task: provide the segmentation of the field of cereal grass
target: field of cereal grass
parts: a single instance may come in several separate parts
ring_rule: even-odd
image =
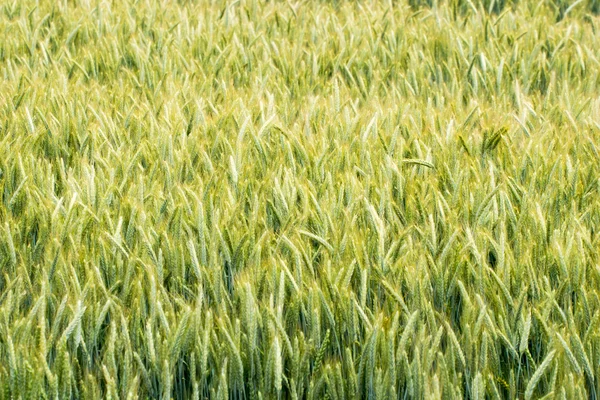
[[[0,2],[0,399],[188,399],[477,399],[598,398],[600,387],[600,1],[532,0],[267,1],[27,0]]]

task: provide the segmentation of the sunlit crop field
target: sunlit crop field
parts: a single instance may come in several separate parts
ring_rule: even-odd
[[[600,0],[530,0],[266,1],[260,0],[216,1],[0,0],[0,399],[352,399],[596,399],[600,391]]]

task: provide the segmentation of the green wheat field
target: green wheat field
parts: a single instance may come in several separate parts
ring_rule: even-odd
[[[0,399],[330,399],[598,399],[600,387],[600,0],[454,0],[322,1],[4,0],[0,2]]]

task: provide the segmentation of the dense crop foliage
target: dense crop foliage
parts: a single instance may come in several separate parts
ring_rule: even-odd
[[[598,0],[415,0],[360,2],[222,1],[15,1],[0,4],[0,393],[0,398],[196,398],[233,399],[560,398],[595,398],[600,392],[600,23]]]

